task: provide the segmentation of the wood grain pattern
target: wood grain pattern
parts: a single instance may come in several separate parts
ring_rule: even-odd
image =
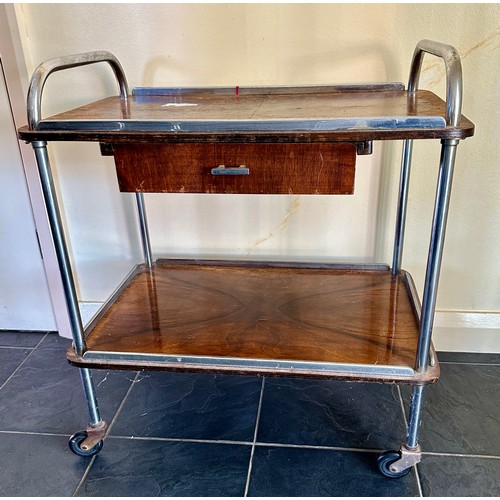
[[[249,95],[225,95],[203,94],[175,96],[131,97],[129,120],[163,121],[199,119],[206,120],[320,119],[382,117],[437,116],[445,117],[445,102],[430,91],[418,91],[414,95],[404,91],[384,92],[353,92],[325,94]],[[25,140],[71,140],[113,142],[316,142],[410,139],[463,139],[474,134],[474,125],[463,115],[460,125],[455,127],[420,129],[416,128],[400,129],[357,129],[349,130],[297,132],[256,132],[252,131],[224,133],[196,132],[132,132],[96,130],[74,131],[50,131],[50,120],[65,121],[81,120],[86,121],[101,120],[124,121],[119,97],[110,97],[43,120],[49,128],[42,131],[31,131],[24,127],[19,130],[20,137]],[[185,107],[166,107],[172,101],[197,105]]]
[[[127,192],[160,192],[265,194],[352,194],[354,190],[356,148],[354,144],[346,143],[322,144],[152,144],[148,145],[128,144],[115,145],[114,154],[120,190]],[[250,169],[250,175],[213,176],[210,170],[221,164],[232,166],[244,165]]]
[[[418,335],[418,322],[411,304],[406,284],[401,276],[394,277],[387,270],[312,269],[288,267],[260,267],[156,263],[151,274],[145,270],[137,275],[89,335],[87,341],[89,350],[118,352],[249,358],[406,366],[413,367]]]

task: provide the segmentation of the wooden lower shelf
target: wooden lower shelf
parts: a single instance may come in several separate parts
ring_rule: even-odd
[[[418,319],[412,291],[411,278],[404,272],[394,277],[386,266],[370,266],[366,267],[188,261],[163,261],[156,263],[151,271],[140,265],[131,280],[124,284],[114,303],[95,321],[87,338],[87,351],[80,357],[71,349],[68,354],[69,361],[79,366],[138,369],[160,369],[244,373],[283,376],[301,376],[424,383],[433,382],[438,376],[437,364],[424,374],[416,374],[413,370],[418,337]]]

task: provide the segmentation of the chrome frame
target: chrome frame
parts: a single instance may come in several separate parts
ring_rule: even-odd
[[[32,77],[29,88],[27,102],[28,125],[31,130],[38,130],[41,119],[41,106],[43,89],[47,79],[52,73],[62,70],[101,62],[105,62],[109,64],[113,70],[119,86],[121,99],[124,104],[125,114],[127,116],[129,92],[128,84],[122,67],[119,61],[112,53],[105,51],[96,51],[50,59],[40,64],[36,69]]]
[[[143,252],[145,262],[148,268],[152,268],[153,264],[153,259],[151,246],[148,226],[145,203],[144,194],[140,192],[135,193],[136,197],[137,210],[138,214],[139,225]]]
[[[423,400],[423,395],[424,385],[417,385],[413,388],[410,406],[410,411],[408,425],[408,431],[406,443],[406,448],[413,449],[417,448],[418,444],[419,431],[421,423],[421,416]]]
[[[401,173],[399,191],[398,207],[396,219],[396,230],[394,246],[392,272],[395,276],[401,269],[403,251],[406,220],[410,176],[412,152],[413,146],[413,140],[409,139],[404,141],[403,145],[402,158]]]
[[[456,151],[459,140],[442,141],[442,145],[439,174],[432,228],[422,302],[422,312],[420,324],[419,340],[416,365],[417,371],[422,372],[426,370],[428,363],[437,294],[438,284],[443,251],[447,219]]]
[[[408,274],[406,281],[416,314],[420,317],[419,339],[415,367],[359,366],[340,363],[325,363],[267,360],[219,359],[200,357],[154,356],[138,353],[133,358],[141,357],[153,362],[197,365],[216,364],[223,366],[253,366],[263,368],[305,370],[313,369],[332,374],[347,374],[360,373],[376,376],[406,375],[413,376],[425,373],[428,367],[437,364],[431,340],[438,285],[456,150],[459,140],[442,140],[440,165],[422,305],[420,306],[413,282]],[[48,215],[60,268],[71,325],[75,351],[80,358],[108,361],[115,359],[128,360],[130,356],[123,353],[101,353],[86,351],[85,338],[69,256],[64,236],[64,231],[53,182],[45,141],[33,141],[33,146],[39,170]],[[97,125],[77,120],[64,122],[41,120],[42,91],[49,75],[59,70],[106,61],[113,69],[119,86],[124,120],[129,118],[129,94],[127,82],[121,65],[111,53],[102,51],[52,59],[38,66],[31,81],[27,103],[29,128],[34,131],[57,126],[87,130]],[[410,99],[417,91],[424,53],[429,53],[443,58],[446,70],[446,119],[439,122],[433,121],[426,126],[443,126],[456,127],[460,124],[462,97],[462,71],[458,51],[451,46],[423,39],[416,46],[411,65],[408,87]],[[392,274],[400,274],[401,270],[413,141],[405,140],[403,149],[393,257]],[[417,385],[413,387],[406,443],[402,447],[402,457],[397,466],[404,469],[411,463],[418,463],[421,455],[418,439],[421,416],[424,385]],[[88,406],[91,426],[104,435],[105,423],[101,420],[91,373],[87,367],[80,370]],[[136,193],[141,238],[146,265],[151,268],[153,264],[143,193]],[[279,122],[271,121],[259,124],[265,128],[271,125],[290,130],[305,125],[284,120]],[[339,125],[325,121],[314,124],[314,130],[330,130]],[[226,122],[219,124],[232,130],[245,130],[244,125]],[[137,89],[133,92],[138,96],[153,95],[151,89]],[[183,89],[155,89],[159,92],[182,93]],[[207,124],[192,122],[190,130],[197,130]],[[387,84],[387,90],[402,90],[399,84]],[[112,121],[103,121],[98,124],[108,130]],[[346,89],[355,90],[355,86],[338,86],[339,92]],[[145,126],[142,122],[129,121],[129,126]],[[251,88],[242,89],[242,93],[256,92]],[[181,130],[178,124],[166,124],[177,130]],[[224,88],[221,92],[231,92],[234,88]],[[125,122],[117,122],[123,131]],[[159,124],[146,126],[154,130]],[[370,126],[377,129],[376,119]]]
[[[446,72],[446,126],[458,126],[461,118],[462,92],[462,69],[458,51],[452,46],[428,40],[421,40],[417,45],[414,52],[409,75],[408,90],[414,96],[418,89],[423,56],[427,53],[440,57],[444,60]],[[407,204],[411,163],[413,143],[412,139],[404,141],[403,150],[397,216],[393,261],[393,271],[395,275],[401,268]]]
[[[65,296],[71,327],[75,351],[81,355],[86,351],[86,345],[84,331],[72,269],[64,233],[64,228],[59,207],[47,150],[47,143],[43,141],[36,141],[32,143],[37,163],[48,217],[55,248]],[[128,83],[121,65],[114,55],[107,51],[92,52],[52,59],[40,64],[35,71],[31,80],[27,100],[27,117],[30,130],[35,130],[39,128],[41,117],[42,94],[47,78],[54,72],[67,69],[102,62],[109,63],[116,77],[120,91],[123,116],[129,117]],[[88,408],[89,416],[88,436],[80,445],[83,449],[93,446],[95,439],[104,436],[107,425],[102,419],[100,413],[91,371],[86,368],[79,368]]]
[[[424,373],[428,367],[436,366],[436,356],[431,342],[439,278],[444,242],[456,151],[459,140],[443,140],[442,144],[434,212],[422,302],[422,306],[418,305],[417,312],[420,318],[419,335],[415,369],[417,373]],[[458,51],[452,46],[428,40],[422,40],[416,46],[411,64],[408,87],[411,96],[417,93],[423,57],[427,53],[440,57],[444,61],[446,73],[446,126],[456,127],[460,124],[462,100],[462,69]],[[409,186],[413,140],[405,140],[403,147],[393,258],[392,274],[400,273],[401,268]],[[410,450],[411,459],[416,463],[420,460],[421,453],[418,442],[424,386],[418,385],[413,388],[409,415],[407,443],[401,446],[401,459],[393,464],[394,469],[410,467],[405,451]]]
[[[459,125],[461,118],[462,95],[463,91],[462,86],[462,70],[460,56],[457,50],[453,46],[425,39],[419,42],[416,47],[414,53],[411,66],[408,87],[409,92],[414,93],[418,90],[418,86],[423,58],[426,53],[434,55],[443,59],[445,64],[446,76],[446,121],[448,126],[455,127]]]
[[[59,266],[72,331],[74,350],[82,355],[86,349],[83,324],[79,307],[77,294],[71,267],[69,254],[64,235],[64,229],[59,208],[47,151],[47,144],[43,141],[37,141],[32,143],[37,162],[46,208]],[[90,422],[90,426],[100,426],[105,428],[106,424],[101,418],[91,373],[88,368],[80,368],[81,377],[88,408]],[[82,447],[89,446],[85,439],[81,444]]]
[[[84,330],[78,303],[78,299],[70,261],[69,254],[64,233],[64,229],[58,203],[47,151],[47,143],[44,141],[36,141],[32,143],[37,163],[48,217],[57,257],[63,285],[73,337],[74,345],[76,352],[83,353],[85,348]]]
[[[424,372],[428,366],[439,275],[443,248],[456,149],[459,140],[444,140],[442,146],[438,183],[427,266],[422,305],[422,312],[416,366],[417,372]],[[458,126],[460,122],[462,98],[462,72],[460,58],[457,50],[452,46],[428,40],[422,40],[416,45],[411,65],[408,86],[408,91],[414,96],[418,88],[423,56],[427,53],[443,58],[446,71],[446,120],[447,126]],[[403,149],[393,258],[392,274],[397,274],[401,269],[408,197],[413,140],[406,140]]]

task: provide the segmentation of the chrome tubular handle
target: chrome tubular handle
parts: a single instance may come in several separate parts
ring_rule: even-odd
[[[128,102],[129,90],[126,78],[122,67],[119,61],[112,53],[105,51],[94,51],[85,53],[50,59],[40,64],[36,69],[31,79],[29,88],[27,101],[28,121],[29,128],[33,131],[37,129],[41,120],[41,104],[43,88],[48,77],[51,73],[65,69],[102,62],[107,62],[113,70],[120,89],[120,98],[128,110]]]
[[[217,167],[211,169],[211,174],[214,175],[219,175],[219,176],[223,175],[227,176],[232,175],[230,176],[239,175],[249,175],[251,170],[245,165],[240,165],[236,167],[228,167],[222,164]]]
[[[454,47],[449,45],[424,39],[419,42],[416,47],[413,56],[409,79],[408,88],[408,92],[417,92],[422,62],[425,52],[440,57],[444,60],[446,71],[446,120],[447,126],[458,126],[460,122],[462,101],[462,68],[459,53]]]

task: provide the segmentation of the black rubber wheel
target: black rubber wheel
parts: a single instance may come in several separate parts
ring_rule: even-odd
[[[390,467],[393,463],[400,459],[400,453],[393,451],[386,451],[379,456],[378,461],[378,466],[381,473],[386,477],[396,479],[401,478],[410,473],[411,467],[398,472],[392,471]]]
[[[88,436],[87,431],[79,431],[69,438],[69,447],[74,454],[84,457],[91,457],[99,453],[102,449],[103,445],[103,440],[100,441],[90,449],[82,449],[80,445]]]

